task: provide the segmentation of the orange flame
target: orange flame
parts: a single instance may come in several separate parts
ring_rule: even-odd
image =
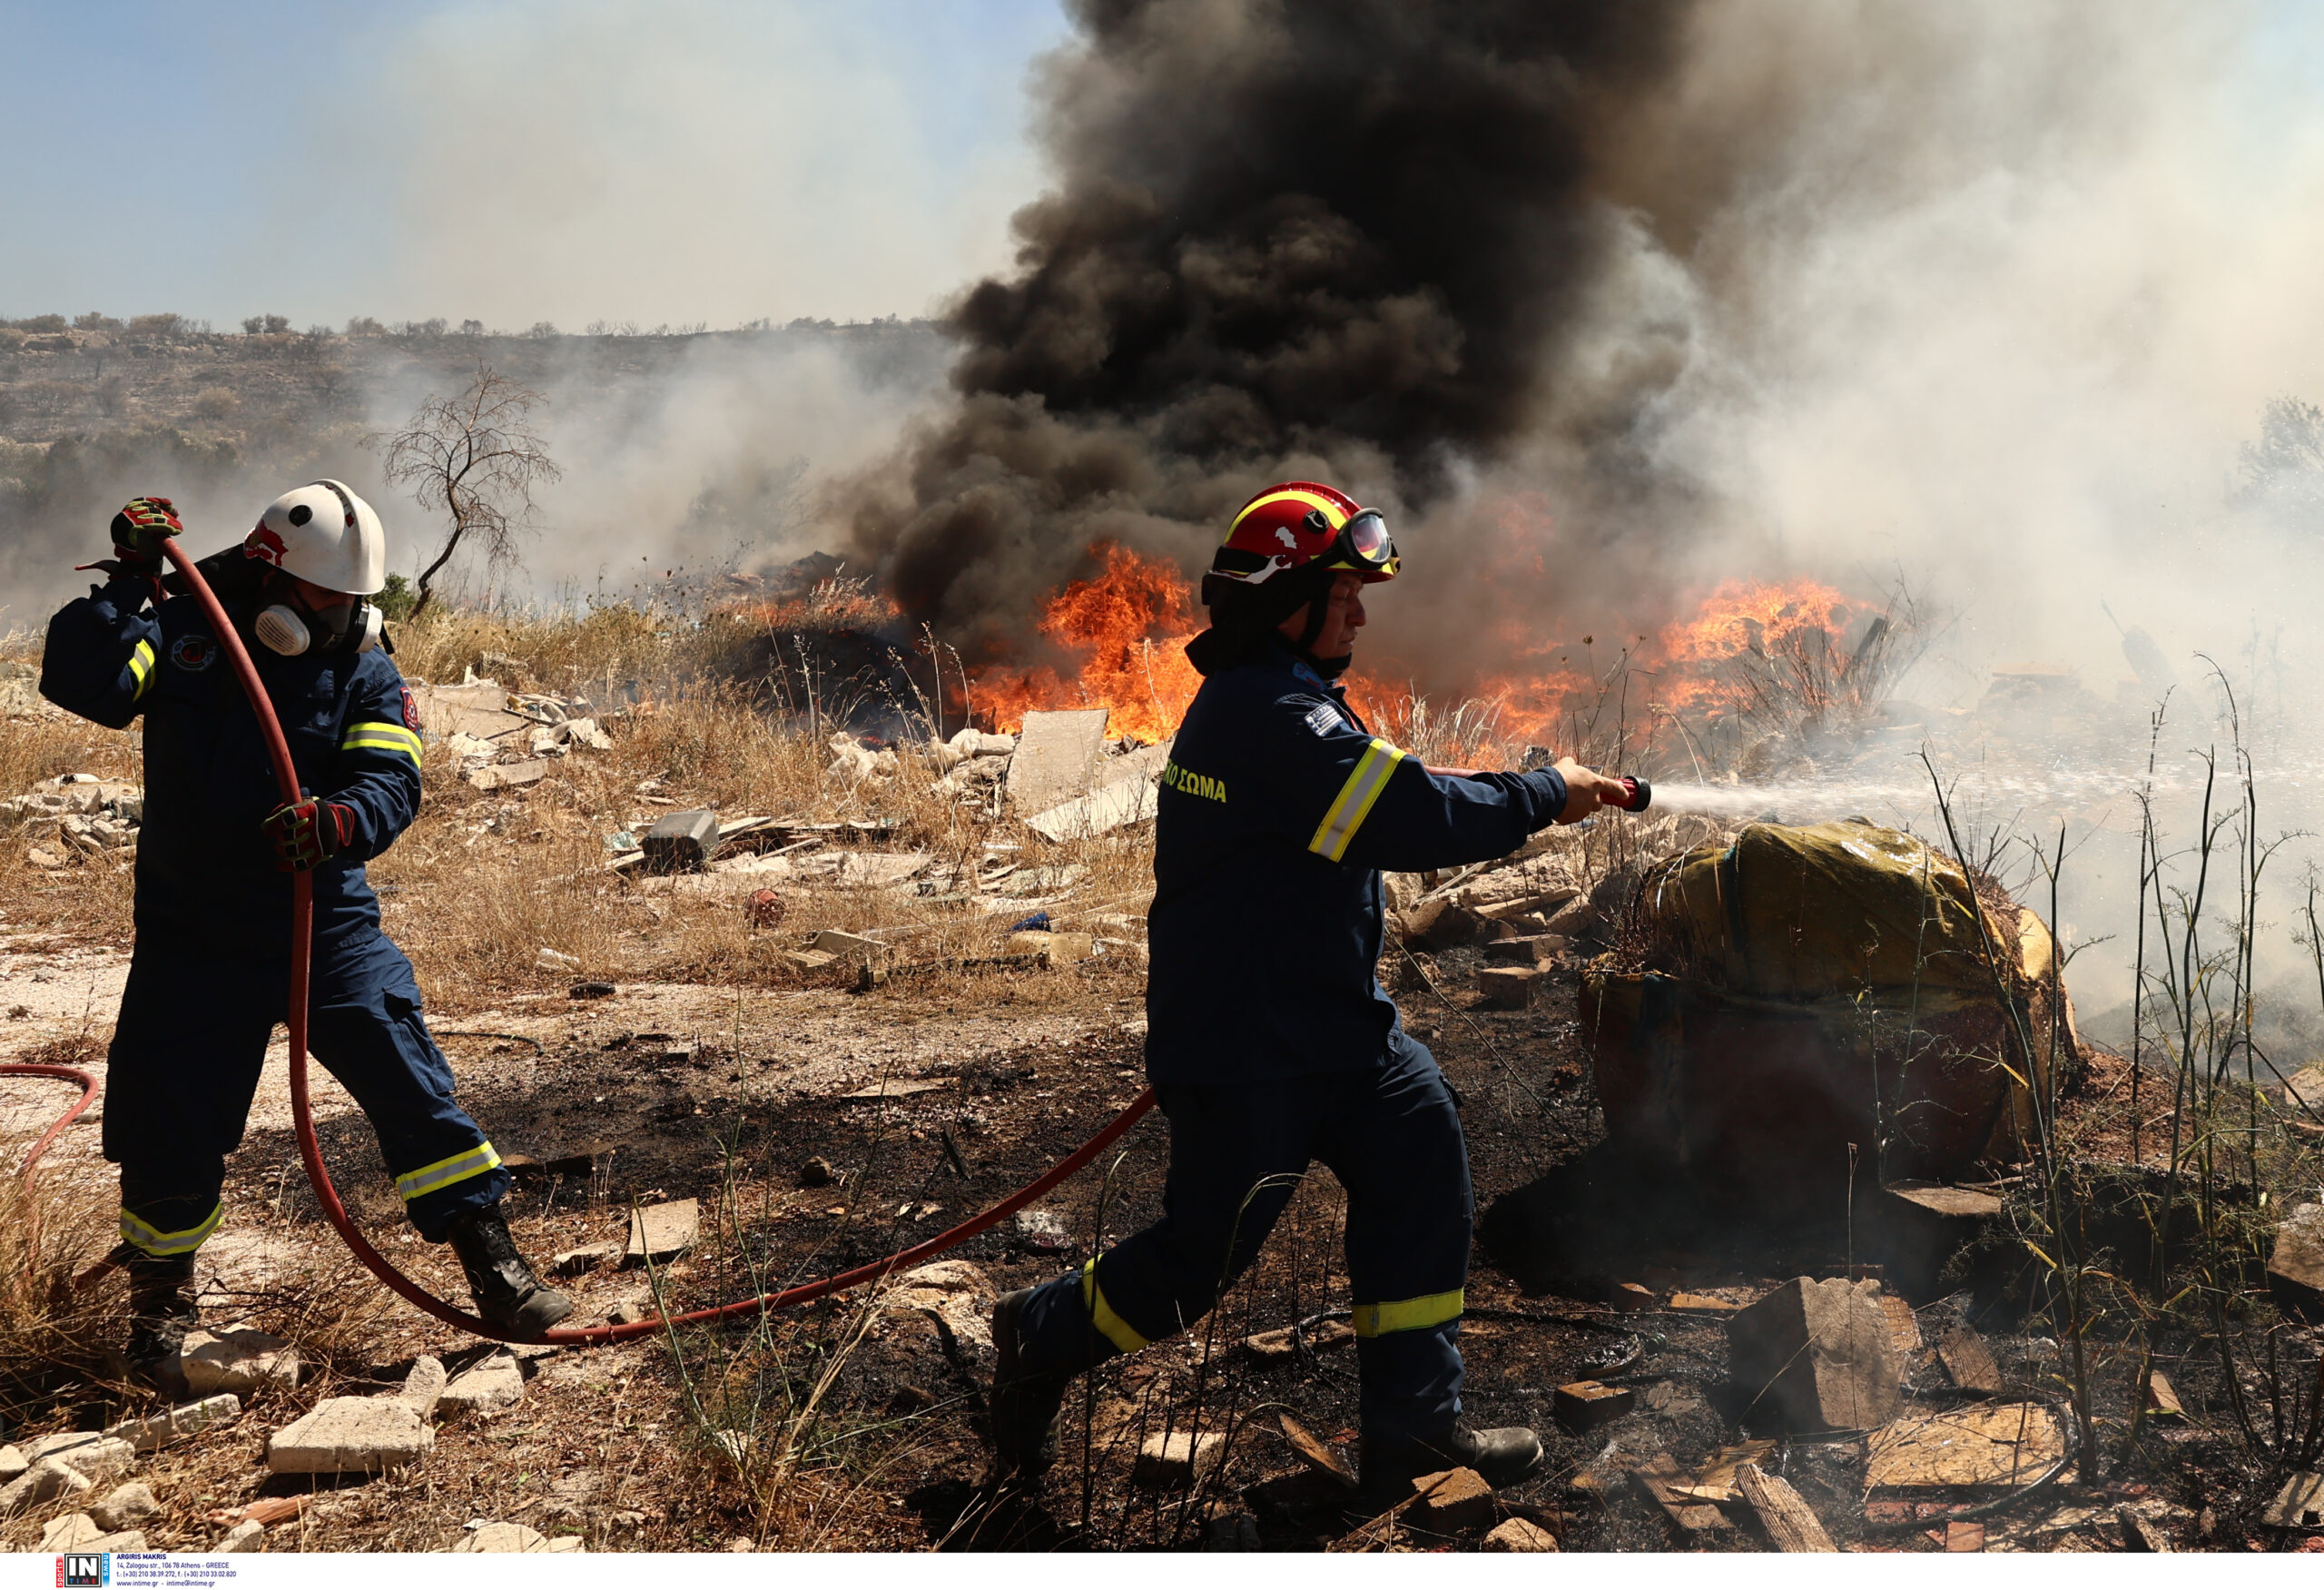
[[[1107,734],[1157,742],[1173,735],[1201,679],[1184,654],[1184,645],[1199,628],[1193,617],[1193,588],[1170,563],[1109,544],[1091,548],[1106,559],[1100,574],[1067,584],[1047,601],[1038,628],[1044,637],[1085,657],[1078,672],[1069,680],[1048,664],[1026,669],[987,668],[974,680],[973,706],[990,715],[997,730],[1014,733],[1028,711],[1104,706],[1108,712]]]

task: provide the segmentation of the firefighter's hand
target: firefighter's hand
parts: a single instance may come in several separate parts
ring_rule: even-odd
[[[1569,755],[1555,762],[1554,768],[1564,779],[1568,794],[1566,805],[1555,821],[1569,825],[1584,820],[1606,805],[1620,805],[1628,799],[1628,791],[1621,780],[1587,769]]]
[[[353,842],[355,811],[346,805],[307,799],[280,806],[261,823],[276,851],[278,869],[289,872],[308,872]]]
[[[163,560],[163,547],[170,538],[182,533],[183,526],[170,499],[143,496],[129,502],[114,517],[111,524],[112,539],[123,572],[155,573]]]

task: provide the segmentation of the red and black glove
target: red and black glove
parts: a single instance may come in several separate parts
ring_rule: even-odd
[[[309,798],[280,806],[263,821],[262,826],[276,848],[280,871],[307,872],[353,843],[356,814],[351,806]]]
[[[157,577],[164,562],[163,547],[169,538],[182,533],[184,528],[170,499],[143,496],[126,504],[112,519],[111,533],[117,562],[111,573]]]

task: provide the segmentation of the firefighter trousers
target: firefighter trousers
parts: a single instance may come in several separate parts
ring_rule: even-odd
[[[120,1165],[123,1238],[161,1257],[192,1253],[220,1221],[226,1158],[241,1142],[272,1031],[286,1018],[289,962],[231,957],[140,934],[109,1054],[103,1130],[104,1157]],[[413,1225],[426,1240],[441,1241],[454,1215],[498,1201],[509,1178],[478,1125],[455,1102],[450,1066],[426,1031],[419,992],[409,962],[385,935],[372,929],[317,948],[311,976],[309,1028],[312,1054],[364,1109]]]
[[[1172,1130],[1163,1218],[1084,1267],[1038,1289],[1019,1315],[1022,1370],[1076,1370],[1189,1328],[1248,1266],[1313,1160],[1334,1173],[1347,1195],[1345,1249],[1357,1331],[1363,1431],[1370,1440],[1441,1437],[1459,1414],[1462,1369],[1458,1337],[1472,1229],[1472,1192],[1464,1142],[1452,1092],[1427,1051],[1415,1045],[1374,1068],[1238,1084],[1160,1084],[1156,1092]]]

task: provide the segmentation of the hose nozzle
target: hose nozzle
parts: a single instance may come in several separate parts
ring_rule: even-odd
[[[1617,800],[1601,797],[1601,804],[1635,813],[1645,811],[1650,804],[1652,793],[1650,785],[1643,778],[1633,775],[1622,775],[1620,780],[1627,792],[1628,798]]]

